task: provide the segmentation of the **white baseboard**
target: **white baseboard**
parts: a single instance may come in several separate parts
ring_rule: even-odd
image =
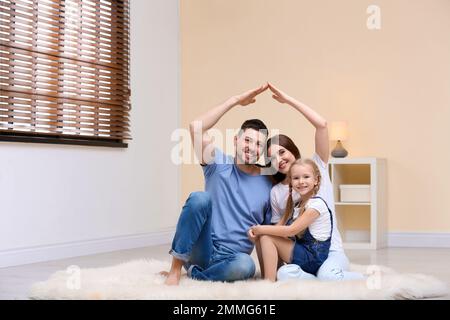
[[[173,238],[175,232],[175,228],[172,228],[164,230],[148,233],[91,240],[43,246],[0,251],[0,268],[8,267],[47,261],[56,260],[74,257],[136,248],[166,244],[170,244]]]
[[[415,247],[422,248],[420,247],[433,248],[450,248],[450,233],[416,233],[400,232],[394,233],[390,232],[392,233],[388,233],[388,247]]]

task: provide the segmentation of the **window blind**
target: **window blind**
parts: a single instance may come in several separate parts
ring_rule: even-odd
[[[16,133],[30,137],[59,137],[79,139],[115,141],[120,142],[131,139],[129,127],[130,96],[129,77],[129,4],[127,0],[0,0],[0,135]]]

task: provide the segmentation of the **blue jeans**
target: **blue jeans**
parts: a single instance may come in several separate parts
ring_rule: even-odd
[[[177,224],[176,231],[169,253],[184,262],[183,266],[187,271],[188,277],[199,280],[233,282],[231,281],[244,280],[253,277],[255,272],[255,265],[251,256],[245,253],[235,252],[223,246],[217,245],[213,245],[211,234],[211,225],[212,205],[210,195],[206,192],[193,192],[189,196],[182,210]]]
[[[277,280],[300,279],[315,279],[328,281],[345,280],[356,280],[365,279],[365,275],[358,273],[349,271],[349,262],[344,252],[338,251],[329,251],[328,257],[317,272],[317,277],[302,270],[298,265],[292,264],[287,264],[279,268],[277,274]]]

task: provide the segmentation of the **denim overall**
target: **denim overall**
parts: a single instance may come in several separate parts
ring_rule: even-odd
[[[313,198],[321,199],[326,205],[330,215],[331,229],[330,236],[327,240],[323,241],[316,240],[309,231],[309,228],[307,228],[302,238],[296,237],[293,251],[292,255],[292,259],[291,263],[300,266],[302,270],[308,273],[315,275],[322,264],[327,259],[331,243],[331,239],[333,228],[333,220],[332,213],[325,200],[320,197],[313,197]]]

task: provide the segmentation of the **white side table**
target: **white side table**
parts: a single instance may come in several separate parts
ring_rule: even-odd
[[[330,158],[329,164],[330,176],[333,187],[333,191],[335,202],[336,218],[338,223],[338,227],[342,237],[344,249],[377,249],[387,246],[387,238],[386,234],[387,228],[386,203],[386,160],[379,158]],[[349,185],[370,185],[370,201],[366,202],[342,202],[340,195],[340,184]]]

